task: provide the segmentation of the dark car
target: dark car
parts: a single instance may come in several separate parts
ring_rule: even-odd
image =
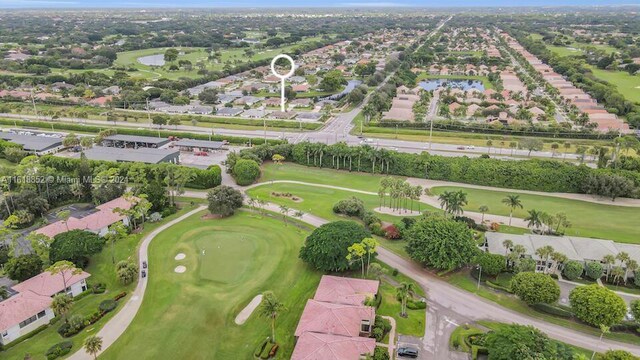
[[[399,357],[404,357],[417,358],[418,354],[418,350],[414,348],[408,347],[400,347],[397,353]]]
[[[142,265],[143,269],[146,269],[148,266],[146,261],[143,261]]]
[[[146,271],[144,270],[142,270],[141,274],[142,278],[145,278],[147,275]]]

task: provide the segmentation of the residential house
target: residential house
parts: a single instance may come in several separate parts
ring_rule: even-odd
[[[88,289],[86,279],[91,275],[83,271],[77,274],[68,272],[63,275],[44,272],[11,287],[11,291],[17,293],[0,302],[0,344],[5,345],[49,323],[55,316],[51,306],[53,300],[52,297],[59,293],[66,293],[73,297],[77,296]]]

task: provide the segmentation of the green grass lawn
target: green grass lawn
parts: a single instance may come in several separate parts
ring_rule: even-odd
[[[356,193],[348,191],[304,185],[284,183],[275,183],[273,184],[267,184],[253,188],[247,191],[248,195],[255,199],[259,199],[280,205],[286,205],[291,209],[313,214],[328,220],[345,220],[344,216],[333,213],[333,207],[338,201],[355,196],[363,201],[366,209],[371,210],[380,206],[380,201],[378,195],[371,195]],[[403,217],[401,213],[397,216],[376,213],[380,220],[394,222],[399,220]],[[301,199],[299,201],[295,201],[288,197],[276,196],[272,193],[289,193]],[[421,210],[441,211],[425,204],[421,204]],[[414,210],[418,206],[414,204]]]
[[[386,175],[374,175],[366,173],[340,171],[328,168],[324,168],[308,167],[290,163],[282,164],[266,163],[262,168],[262,175],[259,182],[268,182],[274,180],[289,180],[313,183],[317,183],[348,188],[377,193],[380,185],[380,180]]]
[[[637,230],[633,219],[637,219],[640,210],[638,208],[599,204],[583,201],[559,198],[550,196],[519,194],[524,208],[514,210],[514,217],[526,218],[527,210],[534,209],[553,214],[564,212],[573,226],[565,231],[569,235],[607,239],[620,242],[633,243],[640,243],[640,239],[637,235]],[[462,190],[467,193],[469,202],[465,209],[476,212],[480,205],[487,205],[491,214],[509,216],[509,208],[502,204],[501,200],[511,193],[516,194],[517,192],[506,192],[458,187],[435,187],[431,189],[433,194],[440,194],[445,191]]]
[[[589,66],[595,77],[608,82],[616,86],[619,92],[627,99],[634,102],[640,102],[640,75],[632,75],[624,71],[617,71],[603,70],[593,66]]]
[[[309,231],[290,225],[285,227],[280,220],[241,211],[234,216],[224,219],[202,220],[201,212],[161,233],[151,244],[149,256],[149,283],[142,306],[133,322],[118,341],[102,355],[101,359],[124,359],[134,355],[139,358],[196,359],[253,359],[253,351],[260,341],[270,335],[269,322],[255,313],[242,325],[235,325],[234,318],[254,296],[271,289],[288,308],[277,320],[277,339],[281,346],[277,359],[289,359],[294,345],[293,333],[307,299],[312,297],[320,278],[320,274],[310,270],[298,258],[298,251]],[[176,265],[184,265],[188,270],[182,274],[174,273]],[[177,253],[186,253],[186,258],[180,262],[173,259]]]
[[[205,48],[193,48],[185,47],[177,48],[179,51],[185,53],[178,56],[178,60],[187,60],[191,61],[194,68],[190,71],[183,69],[176,71],[168,71],[169,64],[160,67],[144,65],[138,61],[138,58],[153,55],[164,54],[168,48],[154,48],[122,52],[118,53],[118,56],[114,63],[115,66],[137,69],[139,71],[129,73],[133,77],[137,77],[145,79],[164,78],[175,80],[182,77],[195,78],[202,77],[198,73],[197,67],[195,66],[198,61],[204,61],[206,69],[210,71],[221,70],[225,67],[225,62],[230,62],[231,66],[250,61],[257,61],[273,57],[281,53],[289,53],[300,45],[308,42],[321,40],[321,37],[309,37],[298,43],[271,49],[254,49],[254,54],[247,58],[243,48],[231,48],[221,50],[221,57],[218,62],[208,61],[209,54]]]
[[[59,320],[45,330],[29,339],[14,346],[5,351],[0,353],[0,358],[8,360],[23,360],[26,354],[30,354],[32,359],[47,359],[44,355],[48,348],[57,343],[67,340],[73,341],[72,354],[81,348],[85,338],[97,333],[109,319],[113,317],[128,299],[128,296],[119,301],[118,307],[94,324],[89,326],[78,334],[70,338],[62,338],[56,331],[63,322]],[[106,245],[102,252],[92,257],[89,265],[86,270],[92,276],[87,280],[89,285],[102,282],[106,284],[108,290],[103,294],[91,294],[77,301],[68,316],[70,317],[76,314],[86,316],[95,312],[102,301],[113,297],[123,291],[129,292],[135,287],[136,283],[125,286],[116,281],[115,267],[111,259],[111,248]],[[137,248],[142,237],[164,223],[189,211],[193,207],[185,206],[182,210],[158,223],[146,223],[144,231],[140,234],[130,235],[125,239],[116,243],[114,249],[116,263],[122,260],[137,262]]]

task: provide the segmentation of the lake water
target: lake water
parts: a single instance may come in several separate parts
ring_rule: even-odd
[[[466,91],[472,89],[476,89],[482,91],[486,89],[481,81],[473,80],[467,80],[459,79],[461,80],[451,79],[431,79],[429,80],[423,81],[418,84],[420,86],[424,89],[428,91],[435,90],[439,88],[445,87],[456,88]]]
[[[347,86],[340,93],[331,95],[327,97],[320,99],[323,100],[339,100],[350,93],[353,90],[363,82],[360,80],[348,80]]]
[[[155,54],[157,55],[152,55],[140,57],[136,60],[140,63],[144,65],[151,66],[164,66],[165,64],[164,58],[164,54]]]

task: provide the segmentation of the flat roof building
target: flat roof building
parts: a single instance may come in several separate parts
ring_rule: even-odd
[[[63,147],[62,142],[62,138],[46,136],[28,135],[19,134],[7,132],[0,132],[0,139],[12,142],[21,145],[25,151],[38,155],[42,155],[54,153],[62,149]]]
[[[167,138],[145,136],[129,135],[115,134],[117,135],[113,135],[105,137],[102,142],[103,146],[117,147],[122,148],[158,148],[168,144],[170,140]]]
[[[168,149],[146,148],[145,147],[135,148],[125,148],[113,147],[97,146],[84,151],[84,153],[89,160],[96,160],[120,162],[140,162],[152,164],[155,164],[164,162],[179,163],[180,150]]]
[[[224,144],[223,142],[219,141],[196,140],[192,139],[182,139],[173,143],[174,146],[178,146],[182,150],[192,151],[197,149],[202,151],[207,150],[218,150],[222,148]]]

